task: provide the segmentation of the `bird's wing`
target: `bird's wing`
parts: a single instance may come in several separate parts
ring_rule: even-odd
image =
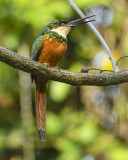
[[[40,55],[40,53],[43,47],[43,39],[44,35],[42,35],[38,36],[38,37],[34,42],[32,48],[31,55],[31,59],[37,61],[38,61],[38,59]]]
[[[38,36],[38,37],[34,42],[32,48],[31,55],[31,59],[37,61],[38,61],[38,59],[41,53],[41,51],[43,47],[43,39],[44,35],[42,35]],[[35,78],[35,76],[31,74],[31,76],[32,82]]]

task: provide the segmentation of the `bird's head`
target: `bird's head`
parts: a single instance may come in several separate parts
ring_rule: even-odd
[[[65,38],[67,37],[67,35],[70,31],[72,27],[77,26],[81,24],[87,23],[93,21],[94,21],[94,19],[90,20],[88,19],[94,17],[94,15],[92,16],[83,18],[68,22],[64,20],[55,20],[49,23],[43,30],[44,33],[51,31],[53,32],[57,32],[57,33]]]

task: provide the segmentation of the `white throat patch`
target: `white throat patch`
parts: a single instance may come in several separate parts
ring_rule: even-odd
[[[65,38],[67,38],[67,34],[70,32],[71,28],[72,27],[59,27],[57,28],[50,30],[56,32],[57,32],[57,33]]]

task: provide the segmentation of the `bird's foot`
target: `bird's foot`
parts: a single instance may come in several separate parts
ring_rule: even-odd
[[[55,68],[59,70],[60,72],[61,68],[57,66],[56,66]]]
[[[51,66],[50,66],[46,63],[42,63],[47,66],[45,67],[47,68],[51,68]]]

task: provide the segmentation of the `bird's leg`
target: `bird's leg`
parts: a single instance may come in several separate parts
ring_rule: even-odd
[[[57,66],[55,67],[53,67],[59,70],[60,72],[61,68]]]
[[[47,68],[51,68],[51,66],[46,63],[42,63],[47,66],[45,67]]]

